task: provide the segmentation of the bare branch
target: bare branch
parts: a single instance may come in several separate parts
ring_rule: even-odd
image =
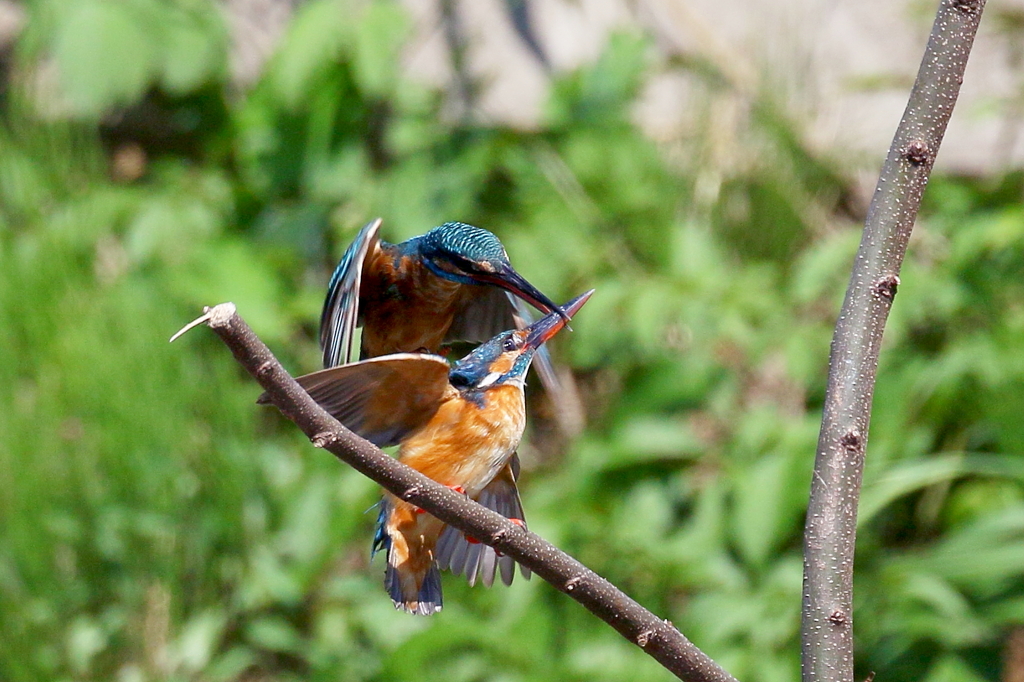
[[[205,310],[198,323],[207,323],[223,340],[239,362],[264,388],[275,405],[307,435],[315,446],[326,449],[394,494],[424,509],[443,521],[512,557],[595,614],[681,679],[690,682],[736,682],[733,678],[694,645],[669,622],[659,618],[582,564],[541,538],[512,523],[504,517],[435,482],[387,455],[370,443],[354,434],[316,404],[283,368],[270,351],[238,315],[233,304],[227,303]]]
[[[900,267],[928,178],[955,103],[984,5],[986,0],[941,0],[929,40],[907,107],[892,144],[872,200],[850,282],[833,337],[828,385],[811,489],[804,544],[804,585],[802,635],[803,679],[807,682],[849,682],[853,681],[852,584],[857,507],[881,337],[899,281]]]

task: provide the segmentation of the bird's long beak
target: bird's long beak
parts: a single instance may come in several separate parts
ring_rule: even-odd
[[[564,316],[560,311],[561,309],[548,297],[531,284],[509,265],[494,273],[483,277],[477,275],[476,278],[498,286],[526,301],[539,310],[546,313],[557,312],[567,322],[569,318]]]
[[[592,289],[573,299],[562,307],[557,309],[526,328],[528,334],[526,340],[525,347],[535,349],[539,347],[567,325],[568,320],[584,305],[594,292]]]

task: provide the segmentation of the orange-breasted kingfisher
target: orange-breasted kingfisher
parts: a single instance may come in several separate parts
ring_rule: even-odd
[[[523,511],[516,483],[519,465],[516,451],[525,427],[524,378],[539,348],[562,328],[593,294],[592,289],[525,328],[501,332],[452,366],[438,355],[413,353],[391,354],[316,372],[297,379],[310,396],[348,428],[381,447],[399,444],[399,460],[433,479],[462,493],[525,527]],[[466,575],[471,586],[479,578],[489,587],[499,570],[504,584],[512,583],[515,563],[396,496],[386,492],[381,503],[373,552],[384,549],[387,556],[384,584],[396,607],[413,614],[431,615],[442,607],[441,568]]]
[[[483,343],[501,331],[525,327],[531,320],[523,300],[544,313],[557,312],[557,305],[514,270],[500,241],[492,232],[460,222],[449,222],[395,245],[381,240],[378,235],[382,219],[377,218],[363,227],[340,261],[331,278],[321,316],[320,339],[325,369],[351,361],[356,326],[363,325],[359,359],[404,352],[438,352],[442,345],[456,341]]]

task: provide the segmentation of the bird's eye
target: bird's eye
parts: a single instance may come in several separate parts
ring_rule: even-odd
[[[433,259],[434,264],[443,271],[454,274],[463,274],[461,268],[448,260],[441,258]]]
[[[515,336],[511,335],[504,340],[502,345],[503,351],[508,352],[513,351],[517,349],[519,345]]]
[[[481,274],[483,271],[479,264],[470,259],[462,257],[453,260],[453,264],[456,269],[468,275],[474,275]]]

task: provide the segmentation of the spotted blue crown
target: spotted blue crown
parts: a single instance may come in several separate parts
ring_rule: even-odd
[[[445,258],[451,260],[465,260],[477,263],[508,263],[507,255],[497,236],[487,230],[459,222],[448,222],[431,230],[421,237],[419,248],[421,255],[428,258]]]

